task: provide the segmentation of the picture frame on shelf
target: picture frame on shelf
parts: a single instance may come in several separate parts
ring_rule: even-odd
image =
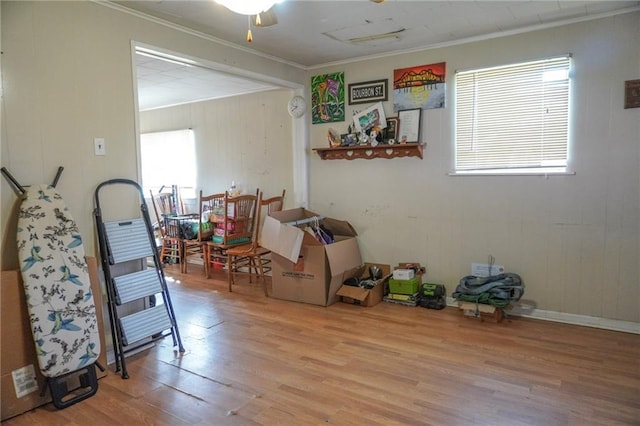
[[[400,144],[409,143],[416,143],[420,142],[421,114],[422,109],[419,108],[403,110],[398,111],[398,130],[396,139]]]
[[[398,117],[391,117],[386,119],[386,123],[387,123],[386,127],[384,131],[384,135],[383,140],[386,142],[390,140],[395,141],[397,137],[397,133],[399,121]]]
[[[357,135],[354,133],[348,133],[346,134],[342,134],[341,137],[341,146],[352,146],[357,144],[358,140]]]
[[[386,128],[386,118],[381,101],[368,108],[353,115],[354,127],[357,133],[365,132],[372,127],[376,126],[382,129]]]

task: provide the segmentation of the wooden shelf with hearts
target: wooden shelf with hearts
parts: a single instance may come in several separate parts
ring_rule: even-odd
[[[408,144],[380,145],[373,147],[369,145],[348,147],[316,148],[312,149],[324,160],[347,159],[347,160],[360,159],[370,159],[379,158],[390,159],[404,157],[416,157],[423,158],[423,153],[424,143],[406,143]]]

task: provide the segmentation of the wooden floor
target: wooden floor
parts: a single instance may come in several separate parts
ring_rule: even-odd
[[[100,380],[97,395],[61,411],[50,404],[2,423],[6,425],[248,425],[640,425],[640,336],[636,335],[527,319],[510,318],[499,324],[466,318],[454,307],[440,311],[383,303],[369,309],[340,303],[326,308],[266,298],[261,287],[241,280],[229,294],[224,274],[207,281],[195,265],[183,276],[174,266],[167,268],[171,292],[186,353],[180,357],[167,338],[154,347],[128,359],[129,380],[124,380],[115,372]]]

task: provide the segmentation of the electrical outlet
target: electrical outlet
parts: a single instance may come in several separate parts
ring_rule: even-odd
[[[491,271],[489,271],[490,265],[482,263],[472,263],[472,275],[477,276],[491,276],[500,274],[505,272],[505,267],[501,265],[494,265],[496,264],[491,265]]]
[[[98,155],[102,156],[106,155],[106,143],[104,138],[94,138],[94,142],[95,154],[97,157]]]

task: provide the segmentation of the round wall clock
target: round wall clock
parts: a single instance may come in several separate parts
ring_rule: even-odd
[[[290,99],[288,106],[288,111],[291,116],[295,118],[298,118],[303,116],[306,110],[306,103],[305,99],[301,96],[295,96]]]

